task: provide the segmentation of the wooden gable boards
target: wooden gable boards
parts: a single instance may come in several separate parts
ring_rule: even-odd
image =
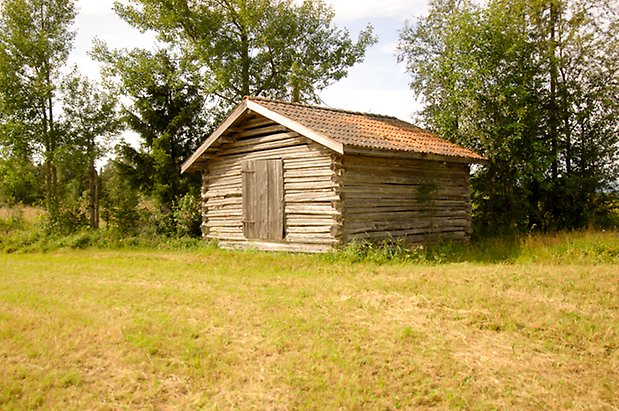
[[[226,119],[188,159],[181,165],[181,173],[191,170],[193,166],[218,139],[244,114],[251,111],[280,124],[283,126],[340,154],[344,154],[344,148],[342,143],[338,142],[333,139],[300,124],[263,106],[258,103],[245,98],[241,103]]]

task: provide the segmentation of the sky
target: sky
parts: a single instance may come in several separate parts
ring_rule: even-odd
[[[411,122],[411,116],[422,107],[409,87],[410,79],[405,72],[404,64],[397,64],[396,53],[399,32],[406,22],[426,13],[428,0],[326,0],[334,7],[335,13],[334,23],[340,28],[348,28],[353,39],[370,22],[379,41],[367,51],[365,60],[350,69],[348,76],[324,90],[320,95],[324,105],[328,107],[394,116]],[[131,48],[135,47],[152,48],[156,45],[154,36],[141,33],[120,19],[112,9],[114,0],[77,0],[79,13],[76,20],[77,35],[71,61],[80,67],[81,72],[92,78],[98,78],[99,68],[97,63],[92,61],[88,54],[94,38],[105,41],[111,48]]]

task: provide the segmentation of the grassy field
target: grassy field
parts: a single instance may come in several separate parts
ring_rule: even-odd
[[[341,257],[229,252],[207,248],[188,251],[120,250],[58,250],[47,253],[0,254],[0,409],[50,408],[55,409],[175,408],[344,409],[451,408],[478,409],[506,408],[591,409],[618,409],[619,401],[619,240],[616,233],[595,234],[597,240],[581,236],[531,239],[505,255],[503,261],[489,263],[471,253],[471,261],[427,264],[356,262]]]

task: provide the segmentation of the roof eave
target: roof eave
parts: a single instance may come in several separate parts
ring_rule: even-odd
[[[265,107],[247,98],[245,98],[239,105],[226,119],[207,139],[181,166],[181,174],[190,171],[199,171],[193,167],[200,158],[226,131],[240,117],[246,112],[251,111],[282,125],[289,129],[298,133],[303,136],[340,154],[344,154],[344,148],[343,144],[335,140],[309,128],[291,119]]]
[[[252,111],[280,124],[291,130],[296,132],[303,136],[340,154],[344,154],[344,145],[341,143],[323,134],[305,126],[258,103],[251,100],[246,100],[248,108]]]
[[[426,153],[413,151],[382,149],[373,149],[349,145],[345,145],[344,148],[344,154],[361,155],[368,155],[399,158],[420,159],[439,161],[486,165],[490,163],[484,157],[472,157],[464,156],[446,155],[431,153]]]
[[[232,112],[226,119],[207,139],[181,166],[181,175],[187,171],[198,171],[191,168],[196,162],[236,120],[248,110],[248,102],[245,98]]]

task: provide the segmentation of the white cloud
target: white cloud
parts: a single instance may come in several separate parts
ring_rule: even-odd
[[[421,13],[427,8],[427,0],[327,0],[335,9],[337,19],[343,21],[350,21],[362,19],[371,20],[377,18],[396,18],[403,21]]]
[[[81,14],[96,15],[109,15],[112,11],[114,3],[114,0],[82,0],[78,2],[78,9]]]
[[[398,41],[392,41],[394,42],[389,42],[381,44],[379,46],[380,51],[385,54],[392,56],[396,55],[398,45]]]

